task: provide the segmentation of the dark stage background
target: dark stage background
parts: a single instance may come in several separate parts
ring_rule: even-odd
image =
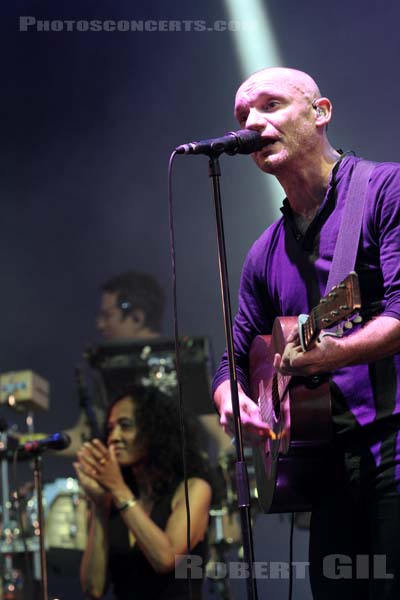
[[[150,272],[160,280],[169,295],[164,334],[171,335],[171,280],[167,203],[167,165],[170,152],[179,143],[221,135],[238,127],[232,116],[233,96],[242,78],[232,31],[198,32],[57,32],[19,31],[19,16],[34,16],[38,19],[228,20],[225,4],[219,0],[190,2],[158,0],[145,2],[72,0],[68,2],[30,1],[1,5],[1,133],[0,137],[1,225],[0,371],[33,369],[51,383],[51,411],[36,418],[36,429],[50,431],[70,427],[79,413],[73,373],[85,347],[96,340],[95,321],[101,281],[129,267]],[[400,161],[398,105],[400,82],[398,75],[400,5],[395,0],[334,2],[277,0],[263,3],[268,9],[283,65],[306,70],[319,82],[322,93],[333,100],[335,112],[329,135],[336,146],[375,160]],[[174,180],[180,334],[209,336],[217,358],[224,346],[212,202],[206,157],[179,157],[174,164]],[[277,216],[277,206],[267,197],[262,176],[247,157],[221,158],[223,200],[233,304],[234,308],[242,261],[251,243]],[[288,560],[287,522],[277,517],[259,518],[256,539],[258,560]],[[45,463],[46,479],[73,474],[69,462],[48,458]],[[286,581],[261,581],[261,588],[276,598],[286,597]],[[297,532],[297,560],[306,560],[306,532]],[[297,581],[297,600],[309,599],[307,582]]]

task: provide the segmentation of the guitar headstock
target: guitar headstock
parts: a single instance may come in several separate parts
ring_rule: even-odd
[[[341,283],[333,287],[327,295],[321,299],[317,307],[313,310],[315,319],[319,329],[330,327],[350,316],[361,308],[360,293],[357,273],[351,272]]]
[[[356,313],[361,307],[360,293],[357,272],[351,272],[341,283],[333,287],[329,293],[321,299],[318,305],[312,309],[310,316],[303,325],[303,330],[302,335],[304,342],[303,346],[306,350],[312,342],[316,339],[322,329],[331,327],[343,321]]]

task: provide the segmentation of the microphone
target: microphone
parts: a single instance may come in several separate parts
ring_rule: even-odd
[[[26,442],[18,448],[18,452],[36,454],[41,453],[47,450],[63,450],[67,448],[71,443],[71,439],[69,435],[64,432],[57,432],[45,438],[37,440],[31,440]]]
[[[261,134],[257,131],[245,129],[235,132],[229,132],[222,137],[200,141],[196,141],[178,146],[174,149],[177,154],[205,154],[210,156],[214,155],[218,155],[224,152],[230,155],[238,154],[250,154],[262,148],[267,143],[265,139],[262,139]]]
[[[0,461],[3,460],[14,461],[16,456],[18,461],[30,460],[34,456],[42,453],[48,450],[65,450],[71,443],[70,436],[64,432],[57,432],[45,438],[39,439],[29,440],[22,444],[16,447],[10,447],[6,448],[2,445],[0,445]]]

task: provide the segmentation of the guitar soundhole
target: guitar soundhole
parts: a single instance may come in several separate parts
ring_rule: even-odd
[[[275,420],[278,421],[280,417],[280,401],[278,385],[278,377],[276,373],[273,375],[272,386],[272,401]]]

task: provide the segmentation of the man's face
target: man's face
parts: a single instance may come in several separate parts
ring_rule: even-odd
[[[307,87],[308,81],[302,82],[301,76],[272,69],[255,74],[242,84],[237,93],[235,101],[235,116],[241,127],[259,131],[267,143],[263,148],[251,155],[261,170],[268,173],[278,174],[284,168],[299,163],[315,146],[318,136],[315,125],[315,112],[312,106],[312,102],[318,95],[318,91]]]
[[[140,337],[141,329],[137,321],[130,315],[125,315],[118,305],[118,297],[117,293],[107,292],[103,292],[101,299],[101,303],[97,319],[97,327],[104,339],[108,340],[116,338],[123,339]]]

